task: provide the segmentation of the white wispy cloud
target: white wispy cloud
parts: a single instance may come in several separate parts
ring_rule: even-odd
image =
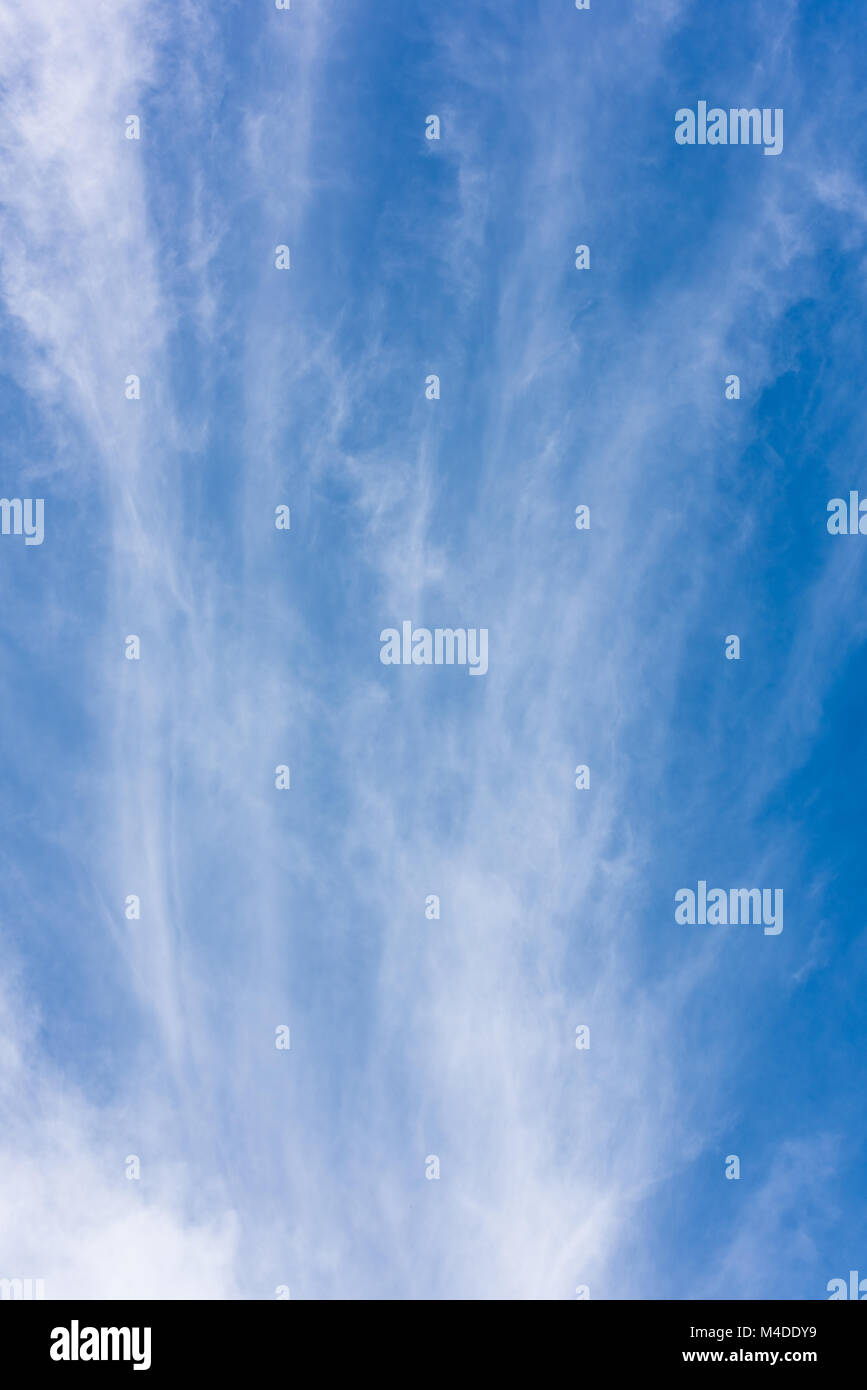
[[[39,1060],[40,1034],[21,1023],[29,985],[17,983],[5,1018],[14,1124],[1,1161],[22,1195],[5,1257],[12,1273],[48,1278],[50,1294],[267,1297],[284,1281],[298,1296],[565,1298],[584,1282],[598,1295],[641,1292],[617,1260],[654,1188],[692,1163],[729,1112],[717,1035],[701,1056],[683,1056],[682,1020],[717,976],[723,940],[678,957],[666,939],[648,972],[647,939],[673,929],[647,900],[648,872],[659,849],[636,760],[664,769],[679,735],[670,725],[696,619],[714,586],[717,559],[688,541],[678,561],[685,583],[672,602],[669,533],[644,513],[651,468],[658,488],[680,486],[699,520],[714,503],[714,464],[687,480],[677,445],[696,451],[713,415],[701,393],[709,377],[719,386],[758,300],[764,316],[743,352],[754,383],[772,378],[768,337],[790,300],[783,289],[760,295],[763,273],[806,242],[773,195],[742,208],[738,256],[726,249],[729,228],[628,318],[603,269],[589,291],[611,314],[603,331],[557,273],[596,216],[584,193],[598,175],[599,145],[575,142],[573,61],[589,108],[607,98],[598,47],[565,55],[543,27],[532,44],[480,43],[481,21],[508,23],[491,6],[443,32],[435,46],[455,194],[433,226],[415,203],[401,227],[411,253],[424,246],[454,313],[449,330],[465,374],[425,416],[394,394],[410,341],[394,288],[351,285],[347,268],[318,260],[317,193],[347,200],[333,219],[352,237],[352,172],[321,164],[343,136],[328,117],[334,55],[350,52],[351,23],[323,4],[262,35],[255,98],[240,103],[230,161],[237,202],[192,157],[179,175],[191,192],[182,271],[159,229],[159,151],[123,140],[123,118],[162,92],[167,51],[181,51],[182,112],[194,132],[209,130],[227,83],[218,30],[191,10],[37,3],[0,10],[7,65],[3,294],[22,342],[21,381],[69,440],[107,543],[94,546],[103,586],[76,691],[102,738],[76,815],[63,824],[63,851],[88,863],[73,921],[93,994],[104,957],[128,1007],[141,1069],[113,1075],[113,1099],[98,1103]],[[490,628],[491,673],[442,700],[441,671],[397,672],[390,686],[376,660],[381,627],[429,620]],[[657,81],[684,5],[645,6],[641,51],[622,30],[615,45],[621,84],[644,92]],[[472,114],[505,91],[507,135],[520,130],[524,156],[502,173]],[[472,392],[468,487],[441,437],[448,399]],[[336,574],[354,623],[346,658],[314,599]],[[190,333],[205,385],[187,394],[171,380],[176,333]],[[229,447],[205,414],[228,377],[239,409]],[[131,1130],[144,1141],[142,1189],[121,1174]],[[227,275],[232,208],[244,208],[247,249]],[[273,506],[286,500],[295,511],[289,547],[274,547]],[[293,243],[291,281],[273,271],[273,246]],[[294,788],[287,800],[273,790],[273,768],[290,762]],[[78,483],[60,452],[51,485],[69,493]],[[571,521],[577,501],[592,504],[592,531],[578,535]],[[333,281],[347,297],[332,316],[319,308]],[[126,372],[143,376],[142,402],[123,399]],[[55,1141],[66,1157],[59,1183],[44,1165]],[[274,1026],[292,1024],[292,1052],[274,1051]],[[123,638],[142,635],[142,662],[123,661]],[[742,1261],[760,1286],[763,1252],[750,1246]],[[442,921],[424,920],[425,894],[442,895]],[[575,791],[572,768],[591,764],[592,791]],[[366,336],[356,353],[345,342],[367,307]],[[143,921],[126,923],[121,903],[140,894]],[[610,200],[625,218],[631,189],[611,184]],[[591,1026],[591,1051],[574,1049],[576,1025]],[[441,1181],[424,1180],[426,1155],[440,1156]],[[507,219],[509,255],[491,251]],[[51,601],[63,615],[71,600],[58,584]],[[833,181],[824,194],[837,203],[852,196]],[[615,252],[594,240],[594,268]],[[336,491],[349,521],[328,512]],[[777,1201],[789,1178],[769,1177]]]

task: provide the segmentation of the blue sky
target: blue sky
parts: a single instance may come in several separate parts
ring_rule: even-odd
[[[5,497],[45,498],[44,544],[0,535],[3,872],[0,879],[0,1276],[44,1278],[48,1297],[292,1298],[569,1299],[585,1284],[594,1298],[825,1298],[828,1280],[867,1268],[863,1120],[867,938],[861,913],[865,538],[828,535],[827,501],[864,486],[865,14],[857,3],[596,0],[582,13],[566,0],[308,1],[213,4],[0,4],[0,375]],[[784,109],[784,151],[676,144],[675,111],[698,103]],[[784,930],[676,924],[674,893],[699,882],[784,889]],[[381,664],[380,631],[408,619],[418,626],[489,629],[489,671]],[[141,636],[141,660],[124,659],[126,635]],[[126,895],[141,896],[141,920],[124,918]],[[741,660],[724,659],[727,635],[740,635]],[[575,765],[591,767],[590,790],[575,789]],[[590,245],[590,269],[575,269],[575,245]],[[590,530],[575,530],[576,505],[590,506]]]

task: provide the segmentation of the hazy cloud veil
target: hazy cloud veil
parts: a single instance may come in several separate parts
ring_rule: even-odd
[[[576,8],[565,0],[374,0],[204,5],[188,0],[0,0],[0,390],[4,498],[45,498],[44,543],[0,535],[3,870],[0,885],[0,1276],[44,1278],[48,1296],[225,1298],[487,1299],[824,1297],[828,1279],[866,1264],[861,1106],[867,940],[859,906],[864,793],[864,538],[829,535],[826,502],[863,486],[864,100],[857,59],[866,20],[855,3],[832,18],[805,4],[651,0]],[[677,143],[674,112],[703,102],[786,111],[782,150]],[[673,895],[697,884],[784,888],[785,929],[677,923]],[[381,631],[485,628],[489,668],[380,661]]]

